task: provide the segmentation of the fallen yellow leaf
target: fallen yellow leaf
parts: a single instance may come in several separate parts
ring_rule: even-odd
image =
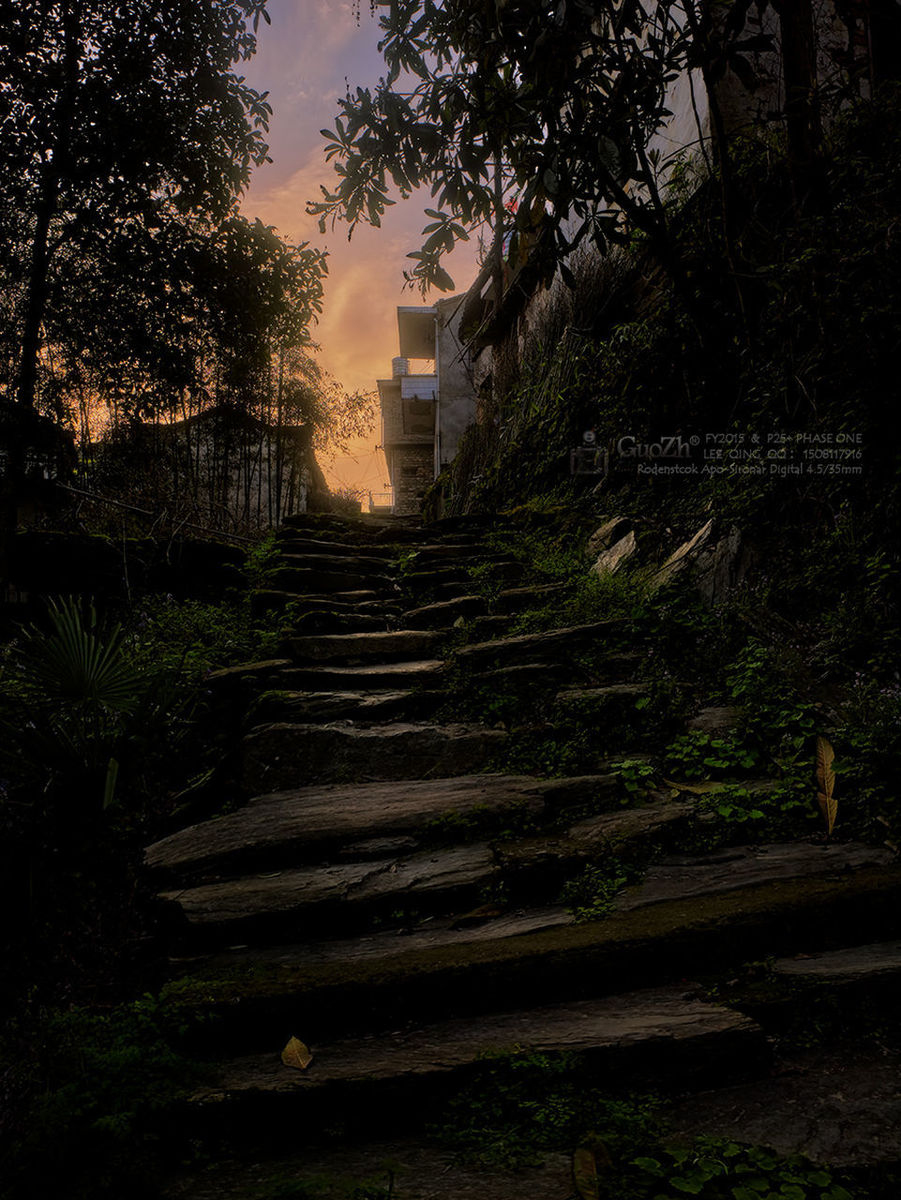
[[[822,736],[818,736],[816,751],[816,775],[819,788],[818,797],[818,802],[826,822],[827,836],[831,835],[837,815],[837,801],[834,796],[835,774],[833,767],[834,757],[834,750],[830,742]]]
[[[308,1047],[296,1037],[292,1036],[282,1051],[281,1058],[282,1063],[286,1066],[300,1070],[305,1070],[311,1063],[313,1056]]]

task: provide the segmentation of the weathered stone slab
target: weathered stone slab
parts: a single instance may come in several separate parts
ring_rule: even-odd
[[[312,553],[299,554],[287,549],[281,554],[280,563],[286,567],[355,575],[374,575],[387,578],[391,575],[389,559],[375,557],[367,557],[358,553],[337,556]]]
[[[711,518],[687,541],[677,548],[656,571],[651,579],[651,585],[658,588],[668,583],[687,567],[695,561],[698,555],[709,539],[713,528],[713,518]]]
[[[441,1148],[405,1129],[400,1140],[395,1129],[388,1129],[374,1142],[371,1126],[364,1141],[334,1144],[324,1137],[315,1145],[299,1146],[297,1137],[287,1139],[286,1151],[261,1163],[258,1155],[240,1159],[218,1156],[204,1168],[196,1168],[170,1185],[164,1200],[245,1200],[249,1197],[284,1194],[291,1185],[299,1197],[312,1189],[320,1191],[319,1200],[342,1200],[347,1194],[346,1180],[372,1180],[372,1187],[357,1191],[359,1196],[378,1196],[380,1186],[401,1200],[459,1200],[470,1197],[480,1200],[557,1200],[572,1193],[571,1153],[543,1151],[540,1163],[518,1168],[462,1162],[452,1150]],[[335,1180],[331,1189],[323,1180]]]
[[[475,595],[466,595],[450,600],[438,602],[406,611],[401,618],[407,628],[414,629],[444,627],[451,625],[459,618],[467,619],[487,612],[487,602],[483,597]]]
[[[353,517],[330,513],[303,513],[284,516],[281,528],[286,531],[302,531],[306,536],[327,538],[333,540],[355,540],[364,541],[377,539],[381,532],[396,530],[409,530],[414,537],[421,538],[422,532],[418,522],[391,517],[383,519],[369,514]]]
[[[259,697],[253,708],[252,718],[255,723],[273,722],[324,723],[345,719],[370,724],[376,721],[388,721],[422,719],[432,715],[445,700],[444,692],[406,689],[377,692],[351,691],[327,692],[268,692]]]
[[[516,806],[537,813],[577,795],[583,798],[608,785],[608,777],[540,780],[531,777],[486,774],[418,781],[308,787],[261,796],[237,811],[176,832],[148,848],[145,862],[152,869],[184,877],[205,872],[235,871],[294,862],[308,854],[321,858],[328,847],[336,847],[349,841],[411,832],[422,835],[428,822],[443,815],[497,812]]]
[[[472,578],[468,570],[463,567],[447,565],[428,567],[419,570],[414,561],[414,569],[408,571],[399,578],[405,587],[416,588],[430,588],[437,585],[446,583],[465,584],[472,584]]]
[[[427,945],[387,934],[365,947],[350,967],[341,954],[316,962],[309,953],[289,951],[270,967],[257,950],[246,954],[250,976],[246,988],[228,962],[221,969],[199,963],[192,972],[196,980],[180,1001],[188,1009],[213,1007],[218,1019],[228,1026],[230,1039],[248,1048],[260,1048],[273,1022],[335,1031],[397,1029],[400,1021],[421,1019],[421,1014],[457,1015],[517,1006],[526,995],[535,1006],[681,979],[696,972],[734,971],[741,963],[795,952],[799,943],[811,951],[853,941],[861,927],[874,937],[897,938],[901,888],[901,872],[895,866],[863,868],[813,877],[786,879],[717,894],[688,896],[611,914],[597,922],[560,924],[512,936],[494,936],[486,924],[487,937],[461,944],[440,941]]]
[[[531,691],[549,692],[565,679],[572,678],[572,668],[563,663],[540,662],[536,663],[523,663],[479,671],[473,674],[473,682],[482,687],[488,687],[523,693]]]
[[[444,660],[434,659],[412,662],[380,663],[368,666],[295,667],[290,664],[278,672],[278,683],[286,687],[313,691],[346,690],[373,691],[422,686],[427,687],[439,685],[445,672]]]
[[[887,849],[858,843],[830,844],[799,842],[737,847],[699,857],[676,856],[652,867],[641,885],[624,893],[616,902],[616,908],[621,911],[693,896],[709,895],[811,877],[845,873],[856,869],[890,864],[895,856]]]
[[[606,520],[596,529],[588,539],[586,549],[588,557],[595,559],[617,542],[623,539],[632,529],[632,522],[629,518],[619,517],[614,517]]]
[[[649,692],[649,685],[638,683],[617,683],[596,687],[568,688],[558,692],[555,702],[560,708],[565,708],[587,704],[600,706],[634,707],[634,702]]]
[[[389,617],[357,612],[329,611],[322,609],[304,611],[293,620],[293,627],[296,635],[306,638],[319,637],[325,635],[387,632],[389,624]]]
[[[394,630],[288,638],[286,644],[296,662],[341,661],[357,662],[377,658],[382,661],[397,660],[421,660],[426,657],[433,657],[448,637],[448,631]]]
[[[272,586],[277,590],[293,591],[299,595],[366,590],[387,595],[396,594],[397,586],[394,580],[384,575],[368,574],[340,571],[333,569],[314,569],[290,566],[280,566],[273,571],[270,578]]]
[[[270,1056],[238,1060],[224,1066],[216,1086],[197,1094],[196,1100],[222,1103],[236,1093],[275,1093],[311,1096],[339,1084],[365,1082],[371,1100],[375,1080],[398,1084],[424,1078],[440,1078],[456,1071],[471,1070],[480,1059],[491,1053],[573,1053],[585,1057],[610,1079],[647,1078],[649,1071],[661,1085],[670,1079],[682,1085],[747,1074],[755,1057],[757,1074],[769,1060],[764,1034],[752,1020],[721,1006],[696,1000],[692,985],[444,1022],[433,1025],[321,1044],[311,1037],[314,1061],[305,1073],[284,1067],[275,1046]]]
[[[489,846],[476,844],[381,860],[363,860],[297,868],[252,875],[161,893],[162,899],[179,905],[192,935],[204,944],[251,937],[259,941],[284,939],[291,935],[320,936],[330,930],[362,928],[374,915],[405,906],[420,910],[472,899],[496,876],[498,868]]]
[[[275,723],[251,731],[244,740],[244,782],[250,792],[259,792],[303,785],[315,779],[324,783],[343,781],[400,780],[467,774],[487,766],[503,745],[508,735],[501,730],[461,725],[440,726],[396,723],[363,729],[350,725],[302,725]]]
[[[780,1070],[771,1077],[681,1100],[666,1114],[674,1135],[681,1141],[703,1135],[772,1148],[781,1155],[802,1154],[817,1163],[836,1167],[887,1164],[889,1182],[901,1157],[901,1049],[881,1041],[878,1045],[861,1041],[825,1045],[780,1059]],[[875,1195],[893,1198],[897,1189],[890,1184],[888,1192],[879,1187]]]
[[[598,576],[614,575],[636,554],[637,546],[634,530],[630,532],[607,548],[601,551],[591,568],[592,573]]]
[[[279,658],[242,664],[218,670],[210,673],[205,680],[208,685],[216,687],[229,687],[234,681],[249,678],[262,682],[275,677],[286,667],[291,666],[291,660],[286,658]]]
[[[838,983],[875,981],[893,977],[901,978],[901,941],[891,941],[853,947],[790,958],[780,958],[775,961],[772,968],[775,974],[798,980],[827,981]]]
[[[709,706],[702,709],[685,724],[688,729],[708,733],[723,733],[736,726],[741,714],[740,708],[733,706]]]
[[[496,914],[478,922],[466,921],[466,915],[430,916],[414,927],[394,928],[361,933],[351,938],[311,941],[291,945],[233,948],[177,961],[177,970],[203,977],[221,975],[233,978],[260,976],[262,972],[294,971],[303,964],[335,964],[346,968],[354,964],[389,959],[393,954],[427,951],[443,947],[493,942],[573,924],[572,914],[560,904],[507,911],[496,910]]]
[[[443,542],[423,543],[416,548],[417,562],[433,559],[439,560],[459,558],[468,560],[474,558],[486,561],[510,561],[509,557],[488,549],[478,541],[460,541],[452,542]]]
[[[612,634],[621,633],[628,627],[628,623],[621,620],[607,620],[586,625],[569,627],[545,633],[528,634],[485,642],[463,647],[456,652],[455,659],[460,665],[475,670],[516,663],[531,663],[549,659],[558,661],[566,656],[603,645]]]
[[[264,588],[251,593],[251,609],[255,616],[271,611],[283,611],[289,604],[302,606],[303,613],[331,613],[351,617],[359,615],[388,617],[400,613],[400,606],[390,597],[379,597],[375,591],[369,590],[348,593],[310,594],[302,597],[296,592]]]
[[[498,858],[505,870],[528,874],[530,891],[536,886],[536,876],[542,876],[553,885],[586,864],[603,858],[627,842],[652,842],[663,831],[688,817],[693,810],[693,804],[685,802],[664,802],[631,809],[599,814],[574,824],[556,835],[525,838],[498,847]]]
[[[705,601],[711,605],[722,601],[732,590],[743,582],[751,565],[753,554],[744,546],[741,531],[733,525],[715,544],[705,546],[697,557],[692,569],[693,582]]]
[[[367,559],[376,560],[383,564],[391,562],[394,557],[394,551],[390,548],[367,543],[362,548],[358,544],[329,540],[325,538],[306,538],[296,533],[286,532],[278,536],[278,545],[286,554],[299,555],[313,554],[335,558],[345,558],[354,556],[361,551]]]
[[[518,612],[528,609],[543,606],[552,601],[555,597],[568,590],[568,586],[565,582],[541,585],[527,586],[501,590],[493,603],[496,611],[505,613]]]

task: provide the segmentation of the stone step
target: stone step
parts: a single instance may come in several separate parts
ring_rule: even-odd
[[[408,576],[401,578],[406,603],[410,604],[416,599],[422,607],[427,603],[457,600],[472,594],[474,580],[468,574],[465,580],[427,581],[425,579],[413,580]]]
[[[280,566],[298,569],[307,569],[315,571],[334,572],[359,576],[375,575],[393,578],[394,570],[390,559],[353,554],[340,556],[318,554],[306,552],[296,553],[292,547],[287,547],[282,551],[279,561]]]
[[[858,843],[826,843],[811,841],[733,847],[701,856],[674,856],[650,868],[640,886],[625,892],[616,905],[622,912],[669,900],[674,896],[685,898],[707,896],[753,887],[777,885],[780,880],[792,881],[832,874],[837,876],[863,868],[891,864],[895,857],[889,849]]]
[[[324,662],[336,662],[357,663],[375,659],[381,662],[396,661],[418,661],[428,657],[436,657],[442,645],[446,643],[451,631],[446,629],[437,631],[395,630],[388,632],[365,632],[305,637],[301,636],[286,639],[285,649],[297,664]]]
[[[703,1136],[767,1148],[780,1155],[802,1155],[812,1162],[839,1169],[850,1168],[865,1186],[838,1192],[842,1199],[894,1200],[898,1193],[897,1171],[901,1156],[901,1052],[896,1043],[850,1033],[844,1041],[827,1040],[816,1046],[780,1053],[776,1071],[762,1079],[681,1098],[661,1114],[677,1143]],[[817,1016],[813,1014],[807,1025],[818,1035]],[[866,1186],[867,1176],[874,1186]]]
[[[418,842],[428,835],[428,823],[442,817],[516,813],[558,813],[568,806],[609,801],[615,790],[616,776],[607,775],[541,780],[526,776],[484,774],[419,781],[309,787],[259,796],[237,811],[179,831],[147,848],[145,863],[154,873],[183,881],[218,874],[270,869],[305,861],[318,861],[358,842],[412,834]],[[631,816],[630,812],[609,814],[615,823]],[[681,807],[671,803],[668,809]]]
[[[347,720],[370,724],[377,721],[396,721],[431,718],[445,700],[445,693],[435,690],[409,689],[373,692],[351,691],[313,692],[287,691],[263,692],[254,705],[249,718],[253,724],[276,722],[294,722],[304,724]]]
[[[585,625],[564,628],[545,633],[527,634],[464,646],[455,653],[454,660],[462,668],[475,671],[520,663],[533,663],[549,659],[555,662],[569,660],[588,651],[596,651],[622,639],[631,627],[627,620],[612,619]]]
[[[854,1035],[889,1017],[895,1024],[901,995],[901,941],[893,940],[778,958],[761,974],[750,972],[732,979],[724,990],[733,1005],[755,1017],[776,1035],[807,1027],[811,1022],[811,1013],[816,1012],[815,1025],[820,1031],[830,1030],[831,1036]]]
[[[371,589],[343,590],[325,593],[304,593],[282,589],[268,588],[255,591],[251,596],[252,611],[256,615],[271,612],[281,612],[289,605],[318,603],[329,604],[333,611],[360,612],[400,613],[400,606],[392,602],[392,598]]]
[[[505,1165],[489,1166],[461,1161],[459,1153],[412,1134],[398,1138],[396,1129],[389,1129],[375,1140],[369,1137],[349,1143],[322,1138],[313,1146],[272,1146],[261,1162],[261,1155],[232,1156],[227,1146],[218,1145],[208,1164],[191,1168],[171,1183],[164,1200],[260,1200],[264,1197],[315,1196],[317,1200],[349,1200],[348,1181],[360,1181],[355,1190],[355,1200],[380,1197],[401,1200],[524,1200],[560,1200],[572,1193],[572,1155],[562,1151],[542,1152],[540,1164],[524,1168]],[[332,1187],[322,1181],[335,1181]]]
[[[378,518],[370,516],[348,517],[327,513],[289,515],[283,518],[281,530],[287,532],[301,531],[305,536],[326,538],[335,541],[348,539],[365,540],[378,540],[394,532],[401,536],[411,536],[423,540],[423,529],[418,519]]]
[[[416,558],[417,563],[433,559],[438,560],[460,558],[461,560],[480,559],[490,562],[497,561],[514,561],[510,556],[488,548],[478,541],[462,542],[449,542],[425,543],[415,548]]]
[[[488,607],[487,601],[481,596],[470,594],[408,610],[402,614],[402,620],[405,627],[412,629],[424,629],[450,626],[459,618],[466,620],[487,613]]]
[[[407,591],[430,590],[441,585],[450,584],[468,585],[471,589],[473,581],[470,572],[464,567],[453,565],[444,565],[440,566],[408,570],[397,577]]]
[[[505,874],[505,883],[513,903],[522,902],[534,895],[545,896],[557,895],[565,882],[587,866],[623,852],[626,846],[633,843],[641,845],[642,854],[648,854],[663,838],[672,837],[674,830],[689,819],[695,806],[687,801],[661,800],[630,809],[599,813],[553,833],[531,836],[502,844],[497,849],[498,862]],[[616,777],[610,775],[611,791],[615,793]]]
[[[338,723],[328,725],[273,723],[253,729],[243,740],[243,785],[252,794],[306,785],[314,780],[322,783],[417,779],[468,774],[488,766],[500,752],[508,736],[504,731],[481,726],[454,724],[445,726],[407,723],[382,724],[370,728]]]
[[[383,663],[366,666],[291,667],[289,660],[281,660],[283,664],[269,686],[283,686],[289,689],[305,689],[311,691],[339,690],[374,691],[390,689],[440,686],[445,673],[445,663],[441,658],[409,662]]]
[[[463,532],[442,531],[430,525],[428,528],[420,527],[399,528],[395,530],[388,528],[381,530],[374,535],[372,540],[374,544],[391,545],[396,549],[400,548],[406,551],[421,544],[446,542],[450,543],[482,545],[484,541],[483,531]]]
[[[544,607],[571,590],[570,585],[563,583],[552,583],[548,584],[531,585],[501,590],[493,602],[494,610],[504,613],[521,612],[530,609]]]
[[[410,854],[284,869],[160,892],[160,898],[181,910],[181,922],[172,926],[189,946],[211,946],[242,942],[259,944],[297,940],[301,936],[325,937],[368,929],[374,922],[406,909],[419,915],[473,908],[481,893],[499,877],[499,867],[491,847],[486,842]]]
[[[368,558],[377,560],[383,564],[392,562],[396,556],[396,552],[390,547],[367,543],[364,547],[340,541],[332,541],[325,538],[310,538],[291,531],[283,531],[278,536],[277,544],[280,549],[289,554],[312,554],[326,556],[330,558],[343,558],[356,555],[360,549]]]
[[[483,1060],[497,1054],[568,1056],[575,1070],[613,1090],[641,1087],[662,1091],[693,1090],[764,1074],[770,1059],[766,1038],[753,1021],[725,1007],[699,1000],[695,984],[677,986],[540,1008],[502,1012],[475,1020],[459,1019],[398,1029],[372,1037],[348,1037],[328,1042],[314,1028],[295,1031],[308,1041],[314,1057],[304,1072],[281,1064],[280,1051],[294,1029],[273,1027],[271,1049],[265,1054],[227,1061],[214,1068],[214,1079],[193,1096],[187,1117],[204,1138],[214,1134],[235,1146],[260,1138],[277,1146],[289,1132],[293,1142],[339,1120],[346,1135],[370,1134],[380,1126],[418,1127],[438,1117],[449,1096],[481,1069],[492,1070]]]
[[[845,984],[871,984],[881,981],[901,982],[901,941],[876,943],[790,958],[776,959],[772,965],[774,975],[790,980],[817,983],[825,982],[838,986]]]
[[[412,921],[409,934],[383,933],[317,946],[309,928],[302,931],[308,943],[271,952],[249,949],[195,964],[168,1000],[188,1014],[197,1010],[215,1014],[218,1031],[234,1046],[258,1046],[260,1034],[276,1021],[299,1022],[331,1032],[397,1028],[396,1022],[422,1015],[476,1014],[516,1004],[526,994],[537,1006],[674,981],[696,973],[722,979],[722,972],[761,958],[855,946],[864,927],[872,938],[892,939],[901,936],[901,870],[878,850],[850,846],[839,854],[813,860],[814,874],[803,865],[795,874],[777,865],[769,878],[762,871],[732,887],[718,863],[703,855],[694,860],[697,879],[708,873],[708,888],[683,897],[677,880],[670,878],[666,894],[650,869],[646,883],[623,892],[609,916],[580,924],[568,923],[558,909],[493,914],[474,928],[466,928],[466,908],[446,922]],[[530,916],[539,919],[538,929],[515,923]]]
[[[294,658],[290,648],[292,641],[318,638],[327,635],[356,635],[388,632],[391,619],[387,616],[356,612],[342,612],[330,611],[324,608],[318,609],[309,609],[299,615],[291,622],[298,639],[290,638],[282,648]]]
[[[368,592],[372,594],[372,598],[400,594],[393,578],[381,574],[348,572],[324,569],[314,569],[290,565],[278,566],[271,574],[270,581],[274,590],[293,592],[297,595],[306,596],[322,593],[326,595],[331,593]]]
[[[650,686],[642,683],[619,683],[602,686],[569,688],[560,690],[555,697],[555,705],[563,711],[591,706],[592,711],[596,708],[634,708],[635,702],[650,692]]]
[[[468,563],[454,564],[445,560],[446,565],[420,565],[414,561],[413,568],[397,577],[407,593],[430,593],[435,594],[455,586],[472,592],[474,579]],[[483,578],[494,583],[510,583],[521,579],[524,568],[520,562],[513,560],[499,560],[486,563]]]

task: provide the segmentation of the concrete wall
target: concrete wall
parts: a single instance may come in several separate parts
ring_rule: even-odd
[[[398,515],[411,515],[420,513],[424,494],[433,481],[433,452],[431,444],[424,445],[404,445],[393,448],[387,455],[390,475],[394,491],[393,512]]]
[[[468,355],[460,340],[460,322],[463,305],[463,297],[458,296],[437,302],[436,341],[436,369],[438,376],[438,405],[435,453],[435,475],[455,457],[463,433],[475,421],[476,401],[473,377]]]

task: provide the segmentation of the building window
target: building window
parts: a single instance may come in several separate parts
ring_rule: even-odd
[[[430,399],[421,399],[416,396],[402,401],[403,417],[403,430],[404,434],[432,436],[434,432],[434,402]]]

